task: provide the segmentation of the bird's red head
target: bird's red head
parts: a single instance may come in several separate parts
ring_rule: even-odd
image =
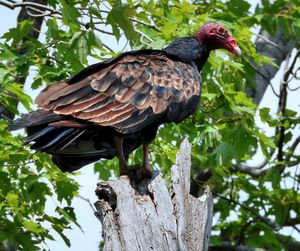
[[[208,23],[204,25],[196,32],[195,37],[201,44],[201,45],[206,46],[209,50],[220,49],[225,49],[237,56],[241,56],[241,51],[237,44],[235,39],[231,37],[229,33],[226,28],[225,29],[222,25],[215,23]]]

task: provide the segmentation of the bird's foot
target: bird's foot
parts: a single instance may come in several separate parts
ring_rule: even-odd
[[[153,172],[152,171],[148,169],[143,166],[139,165],[130,165],[132,166],[128,166],[127,169],[128,170],[127,174],[131,181],[132,180],[138,182],[139,182],[145,179],[151,179],[152,177]]]

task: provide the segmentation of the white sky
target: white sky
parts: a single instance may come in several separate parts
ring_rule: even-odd
[[[47,244],[50,250],[68,251],[70,250],[75,251],[90,250],[88,251],[98,250],[98,246],[101,235],[101,228],[100,223],[93,214],[92,210],[88,203],[79,198],[75,198],[72,205],[75,209],[79,224],[81,225],[84,232],[83,233],[74,225],[72,230],[65,231],[72,244],[71,248],[67,248],[62,239],[58,235],[53,232],[53,235],[56,239],[56,241],[48,241]],[[93,168],[91,165],[81,169],[81,174],[76,176],[76,179],[81,186],[80,195],[89,199],[93,204],[97,199],[94,193],[95,187],[96,189],[97,177],[93,172]],[[0,6],[0,14],[1,18],[0,31],[0,36],[8,30],[8,29],[16,26],[16,18],[20,9],[12,10],[2,6]],[[276,113],[278,100],[269,87],[259,107],[270,107],[273,113]],[[299,91],[295,92],[289,93],[288,100],[288,106],[292,109],[299,110]],[[125,44],[125,40],[121,40],[119,45],[112,39],[108,37],[103,39],[112,49],[123,48]],[[29,77],[25,88],[26,92],[34,98],[37,94],[39,90],[34,92],[29,88],[32,78]],[[276,77],[272,81],[275,89],[279,94],[279,87],[280,79]],[[272,135],[274,131],[270,131],[266,125],[258,122],[261,127],[265,130],[267,135]],[[51,211],[54,206],[54,203],[50,200],[47,204]],[[260,162],[263,156],[259,155],[255,158],[255,162]],[[253,5],[252,9],[258,1],[254,0],[255,1],[250,1]],[[296,86],[296,84],[291,84],[292,88]],[[290,230],[284,234],[289,234]]]

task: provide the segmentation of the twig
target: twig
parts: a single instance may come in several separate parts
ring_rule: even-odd
[[[96,211],[94,207],[90,201],[89,199],[82,197],[84,196],[78,195],[79,198],[87,202],[95,214]]]
[[[280,94],[277,114],[281,114],[283,117],[285,114],[286,105],[287,99],[287,84],[286,84],[290,74],[291,66],[285,73],[283,77],[283,79],[280,85]],[[277,158],[279,162],[283,162],[283,150],[285,134],[285,129],[283,125],[279,126],[277,126],[275,130],[276,135],[279,135],[279,137],[277,145],[278,151]],[[286,68],[288,67],[289,63],[290,54],[288,54],[287,57],[286,64]],[[278,165],[280,171],[282,172],[284,167],[281,163],[280,165]],[[283,123],[284,119],[280,121]]]
[[[285,222],[284,226],[292,226],[300,224],[300,219],[296,218],[291,218],[291,219]]]
[[[300,164],[300,158],[299,160],[293,161],[289,161],[287,164],[288,167],[292,167]]]
[[[94,29],[102,33],[104,33],[110,35],[115,35],[111,32],[110,32],[100,29],[96,27]],[[84,22],[83,24],[82,22],[81,24],[85,26]]]
[[[293,72],[293,70],[298,58],[300,55],[300,51],[298,51],[293,60],[289,68],[285,71],[282,82],[281,81],[280,91],[280,95],[278,107],[278,111],[277,113],[284,117],[285,113],[287,98],[287,94],[288,81],[289,77]],[[283,162],[283,151],[284,143],[285,131],[285,127],[283,126],[279,126],[281,127],[276,127],[276,135],[279,135],[278,144],[278,151],[277,158],[279,162]],[[295,148],[291,148],[292,150],[286,158],[287,162],[290,159],[294,151],[298,144],[300,139],[297,138],[294,146],[293,144],[292,147],[296,147]],[[283,167],[282,163],[281,165],[277,165],[282,172]],[[286,63],[286,68],[288,67],[289,61],[288,59]],[[281,122],[283,123],[285,119],[283,118]],[[286,56],[289,58],[290,56],[291,55]],[[287,163],[290,164],[292,163]]]
[[[222,195],[217,193],[212,193],[222,199],[227,201],[231,203],[237,204],[238,205],[244,209],[248,211],[254,215],[267,225],[273,229],[275,230],[279,230],[279,227],[277,223],[268,218],[261,215],[251,208],[235,200],[231,199],[228,198]]]
[[[295,229],[298,233],[299,235],[300,233],[300,231],[298,227],[294,225],[292,226],[294,230]]]
[[[290,159],[294,153],[296,148],[300,142],[300,136],[298,136],[292,144],[289,150],[288,151],[286,158],[286,160],[288,163]]]
[[[264,36],[260,34],[256,33],[257,36],[261,38],[267,43],[273,46],[279,50],[280,51],[281,51],[284,56],[285,54],[285,53],[283,49],[273,42],[269,40],[269,39]]]
[[[28,6],[31,7],[35,7],[51,12],[53,14],[60,14],[59,12],[47,6],[40,4],[32,2],[13,3],[8,3],[4,1],[0,0],[0,5],[2,5],[9,8],[13,10],[14,9],[20,7],[24,7]]]
[[[300,86],[295,88],[290,88],[288,85],[288,89],[291,91],[296,91],[300,89]]]
[[[271,85],[272,92],[273,92],[275,96],[279,98],[279,94],[277,94],[272,84],[269,79],[258,70],[251,62],[247,61],[247,59],[246,58],[242,56],[242,57],[249,66],[259,75],[268,82],[269,82],[270,87]]]
[[[114,52],[110,47],[103,43],[102,42],[103,47],[110,51],[110,52],[114,53]]]
[[[247,228],[253,223],[255,222],[252,220],[250,221],[248,221],[242,228],[240,232],[239,237],[237,244],[240,245],[242,244],[244,235]]]
[[[300,49],[295,56],[291,65],[288,69],[284,74],[284,77],[282,82],[283,84],[287,84],[289,82],[291,81],[288,81],[289,75],[292,74],[293,76],[293,70],[298,58],[300,55]]]
[[[267,172],[270,168],[262,169],[257,168],[250,166],[239,164],[241,165],[233,165],[233,166],[236,171],[240,171],[241,172],[246,173],[253,177],[257,177]],[[266,165],[268,163],[267,159],[266,161]]]
[[[43,12],[35,8],[31,7],[27,8],[26,7],[27,14],[32,17],[43,17],[52,15],[52,13],[48,12],[44,11],[46,12]],[[29,11],[31,10],[28,9],[34,10],[36,12],[42,12],[39,14],[35,14]]]
[[[162,32],[154,25],[152,25],[139,20],[137,20],[133,18],[129,18],[129,20],[131,20],[133,22],[138,23],[145,26],[155,30],[155,31]]]

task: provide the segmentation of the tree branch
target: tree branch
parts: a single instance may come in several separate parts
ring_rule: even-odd
[[[253,209],[237,201],[226,197],[218,193],[212,193],[215,195],[224,200],[229,201],[227,202],[233,203],[238,205],[244,209],[248,211],[259,219],[267,225],[274,230],[279,230],[279,227],[277,223],[266,217],[261,215],[258,213]]]
[[[14,9],[20,7],[36,7],[40,9],[48,11],[53,14],[60,14],[60,13],[53,9],[41,3],[38,2],[40,1],[35,1],[29,2],[25,1],[21,3],[10,3],[0,0],[0,5],[2,5],[9,8],[13,10]],[[40,2],[42,2],[41,0]]]
[[[284,61],[287,54],[294,48],[296,41],[290,40],[286,38],[282,30],[278,28],[278,30],[274,36],[270,35],[266,30],[261,29],[255,43],[256,44],[257,52],[267,57],[275,59],[275,64],[279,65]],[[270,84],[271,79],[274,77],[278,70],[277,67],[265,64],[264,66],[259,68],[260,74],[256,74],[255,83],[256,81],[256,86],[248,90],[248,96],[253,98],[254,103],[259,104],[267,88]],[[281,47],[280,51],[277,47]],[[277,45],[275,48],[273,44]]]
[[[287,59],[286,67],[287,69],[284,74],[283,79],[280,86],[280,95],[278,107],[278,114],[280,114],[283,118],[281,122],[284,123],[285,119],[285,114],[287,98],[288,93],[287,90],[289,79],[289,77],[293,72],[294,67],[300,54],[300,51],[298,51],[293,60],[291,65],[288,68],[289,62]],[[279,135],[278,144],[278,151],[277,158],[280,163],[284,160],[283,153],[284,142],[285,134],[285,127],[283,126],[279,126],[281,127],[276,127],[276,135]],[[280,164],[278,166],[281,171],[284,169],[284,165]],[[289,58],[289,53],[287,57]]]
[[[139,20],[133,18],[129,18],[129,20],[131,20],[133,22],[138,23],[145,26],[150,28],[156,31],[161,32],[155,25],[152,25]]]
[[[33,25],[29,31],[28,36],[23,38],[23,40],[18,44],[17,48],[17,52],[22,55],[22,54],[26,54],[28,49],[24,49],[23,46],[28,40],[33,38],[37,39],[40,35],[40,31],[44,17],[33,17],[29,15],[26,6],[31,6],[38,7],[44,10],[49,10],[53,11],[53,9],[47,7],[47,0],[31,0],[31,2],[27,2],[25,0],[21,3],[15,3],[10,0],[11,4],[7,2],[0,0],[0,4],[7,7],[11,9],[18,7],[22,7],[20,12],[17,18],[17,22],[19,23],[25,20],[33,20]],[[0,117],[10,121],[14,118],[15,114],[8,110],[4,106],[0,105]],[[19,83],[22,87],[26,80],[27,76],[26,74],[21,76],[17,76],[15,79],[16,83]],[[16,107],[18,103],[18,99],[14,99],[15,95],[10,94],[12,98],[11,101]],[[28,72],[29,68],[26,71]]]
[[[299,225],[300,223],[300,219],[296,218],[292,218],[288,220],[287,220],[284,225],[285,226],[292,226]]]
[[[294,153],[295,151],[295,150],[299,144],[300,142],[300,136],[298,136],[292,144],[288,151],[286,158],[286,160],[287,164],[290,160],[290,159]]]

